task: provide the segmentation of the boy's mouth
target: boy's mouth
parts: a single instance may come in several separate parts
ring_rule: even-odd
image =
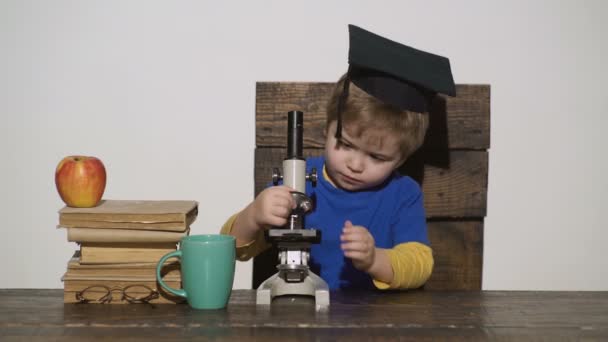
[[[344,174],[340,173],[341,178],[347,183],[355,185],[360,184],[363,182],[359,179],[353,178]]]

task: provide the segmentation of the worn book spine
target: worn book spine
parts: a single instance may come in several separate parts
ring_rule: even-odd
[[[117,229],[109,228],[105,229],[73,227],[75,228],[66,228],[67,231],[68,241],[82,243],[156,243],[171,242],[176,243],[189,234],[189,230],[181,232],[160,231],[156,230],[122,229]]]
[[[77,277],[130,277],[128,276],[137,277],[156,277],[156,263],[154,267],[132,268],[122,268],[118,267],[110,268],[89,268],[85,267],[73,268],[68,268],[66,275],[67,274]],[[161,275],[170,278],[181,278],[181,272],[179,264],[177,266],[171,265],[165,265],[161,270]],[[97,264],[103,266],[106,264]],[[84,266],[92,266],[90,265],[81,265]],[[126,265],[125,263],[120,265]]]
[[[66,273],[62,278],[64,285],[64,291],[80,291],[89,287],[100,286],[104,286],[111,288],[123,289],[128,287],[139,286],[145,286],[149,288],[158,290],[160,285],[158,285],[156,278],[144,277],[85,277],[73,276]],[[181,289],[181,279],[178,277],[164,277],[163,281],[169,286],[176,289]],[[143,288],[134,288],[140,292],[144,291]]]
[[[186,302],[184,298],[164,293],[159,293],[158,298],[152,299],[146,302],[152,304],[178,304]],[[125,299],[121,292],[115,291],[111,293],[112,300],[103,304],[138,304],[140,303],[132,303]],[[78,291],[64,291],[64,303],[69,304],[80,303],[77,296]],[[87,304],[102,304],[98,301],[92,301]],[[140,293],[138,297],[143,297],[147,295],[147,293]]]
[[[87,221],[85,220],[95,221],[124,222],[149,223],[158,222],[185,222],[187,214],[183,213],[145,214],[114,213],[60,213],[60,217],[65,219]]]
[[[143,201],[121,200],[103,200],[101,204],[93,208],[78,208],[64,207],[59,212],[59,226],[69,228],[108,228],[162,230],[171,231],[184,231],[195,221],[198,214],[198,203],[194,201]]]
[[[92,220],[75,220],[60,218],[58,226],[60,228],[88,228],[111,229],[127,229],[150,230],[162,231],[183,232],[187,230],[192,222],[164,222],[148,223],[126,222],[90,221]]]
[[[109,293],[112,299],[111,301],[103,301],[107,304],[131,304],[124,295],[125,291],[130,299],[146,297],[155,291],[158,298],[152,298],[147,302],[162,304],[172,304],[185,302],[183,298],[169,293],[159,286],[155,278],[145,277],[130,277],[124,278],[116,277],[82,277],[69,275],[69,272],[62,277],[64,284],[64,303],[79,303],[78,293],[81,297],[89,299],[89,303],[101,303],[98,299]],[[163,281],[169,286],[176,289],[181,289],[181,280],[177,277],[164,276]]]
[[[88,244],[81,244],[80,251],[80,264],[87,264],[120,263],[124,264],[129,263],[151,263],[158,262],[162,256],[176,250],[177,246],[175,243],[163,244],[97,244],[92,243]]]
[[[192,212],[196,212],[198,208],[198,202],[185,200],[119,200],[103,199],[96,207],[79,208],[66,206],[59,210],[59,214],[72,214],[89,215],[89,217],[112,217],[116,215],[122,215],[128,218],[137,220],[141,218],[156,217],[181,218],[186,214]]]

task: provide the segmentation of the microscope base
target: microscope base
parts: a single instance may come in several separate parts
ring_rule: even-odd
[[[329,288],[326,282],[321,278],[315,274],[309,271],[305,279],[301,282],[287,282],[277,273],[266,280],[258,287],[256,302],[259,305],[270,305],[273,298],[276,297],[286,295],[298,295],[315,296],[315,305],[317,309],[323,309],[329,307]]]

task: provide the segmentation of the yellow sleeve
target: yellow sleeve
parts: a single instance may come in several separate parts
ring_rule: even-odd
[[[251,258],[256,256],[262,252],[270,246],[265,240],[263,231],[259,231],[254,241],[252,241],[244,245],[236,247],[236,254],[237,260],[243,261],[247,261]],[[226,235],[231,235],[232,228],[238,214],[238,213],[231,216],[222,227],[220,233]]]
[[[432,272],[434,263],[432,249],[427,245],[417,242],[408,242],[397,245],[391,249],[387,250],[393,272],[393,279],[390,284],[373,279],[374,285],[379,289],[406,289],[417,288],[423,285],[429,278]]]

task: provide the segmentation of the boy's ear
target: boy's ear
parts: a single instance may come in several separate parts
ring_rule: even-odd
[[[396,169],[398,169],[402,167],[409,158],[410,157],[401,157],[401,158],[398,164]]]

